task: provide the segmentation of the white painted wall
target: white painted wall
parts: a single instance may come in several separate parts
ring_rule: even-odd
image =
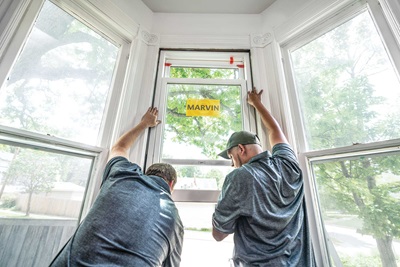
[[[129,16],[130,16],[132,20],[139,24],[143,28],[148,29],[146,30],[151,30],[153,22],[153,12],[140,0],[112,0],[116,6],[117,6]]]
[[[275,28],[288,20],[292,19],[294,15],[302,11],[304,7],[315,1],[309,0],[304,1],[300,0],[280,0],[275,2],[268,8],[261,13],[263,19],[261,27],[262,29],[267,30],[275,29]]]
[[[182,14],[160,13],[155,13],[154,16],[152,31],[161,35],[235,35],[239,35],[259,32],[262,21],[262,15],[248,15],[242,14],[238,15],[228,14]]]

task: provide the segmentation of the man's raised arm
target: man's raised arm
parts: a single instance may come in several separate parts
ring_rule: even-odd
[[[253,90],[248,92],[247,102],[256,109],[260,116],[264,126],[266,127],[268,132],[270,144],[272,148],[275,144],[282,143],[288,143],[288,142],[279,124],[266,108],[261,101],[261,96],[264,90],[261,90],[258,94],[256,88],[253,88]]]
[[[109,155],[108,160],[118,156],[122,156],[123,157],[128,158],[128,152],[130,148],[144,130],[150,127],[154,127],[161,123],[161,121],[157,119],[158,113],[158,109],[154,107],[153,109],[151,106],[143,116],[141,120],[137,125],[127,132],[122,135],[115,143],[112,147]]]

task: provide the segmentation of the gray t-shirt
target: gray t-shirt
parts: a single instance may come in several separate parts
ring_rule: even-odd
[[[225,180],[213,217],[213,226],[220,232],[229,234],[234,233],[234,247],[233,260],[236,266],[260,266],[264,267],[293,266],[302,266],[307,267],[314,266],[314,259],[311,247],[304,207],[303,180],[302,173],[293,150],[286,144],[278,144],[273,147],[272,155],[266,151],[254,157],[247,163],[228,174]]]
[[[139,166],[122,157],[115,157],[108,162],[104,173],[102,186],[99,195],[90,211],[73,236],[55,259],[50,266],[114,266],[153,267],[157,266],[174,267],[180,264],[183,239],[183,226],[176,207],[171,197],[169,186],[162,178],[155,176],[148,176],[143,174]]]

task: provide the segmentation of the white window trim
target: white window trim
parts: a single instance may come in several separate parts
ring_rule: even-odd
[[[396,0],[379,0],[379,2],[382,8],[386,18],[393,31],[393,35],[394,35],[397,41],[399,48],[400,46],[400,2]]]
[[[21,51],[23,46],[41,8],[44,2],[45,1],[35,1],[21,0],[21,3],[17,7],[12,18],[9,23],[5,32],[1,37],[0,42],[0,87],[1,87],[18,56]]]

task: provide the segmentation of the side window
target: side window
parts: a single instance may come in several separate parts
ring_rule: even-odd
[[[230,162],[218,157],[217,154],[225,148],[226,142],[233,132],[245,129],[255,131],[254,122],[250,118],[250,110],[246,102],[247,90],[251,85],[249,77],[249,53],[196,52],[180,51],[161,51],[161,62],[159,67],[155,105],[159,107],[163,122],[162,127],[157,128],[157,132],[153,134],[154,146],[149,148],[149,163],[160,161],[172,164],[178,172],[178,182],[174,191],[175,200],[182,200],[182,194],[187,195],[187,190],[208,190],[213,193],[201,200],[211,200],[215,201],[226,175],[231,169]]]
[[[400,108],[398,104],[400,97],[400,84],[396,70],[393,66],[371,17],[367,10],[318,38],[291,52],[291,57],[296,86],[299,96],[301,111],[306,133],[308,150],[318,150],[330,148],[337,148],[354,144],[375,142],[400,138],[400,122],[399,118]]]
[[[27,40],[22,51],[0,90],[0,121],[1,125],[62,138],[92,145],[97,145],[98,137],[119,49],[116,45],[49,1],[45,1],[41,11]]]
[[[89,17],[87,13],[66,12],[72,3],[63,3],[61,8],[50,1],[44,1],[31,30],[13,66],[2,65],[1,69],[12,68],[7,74],[0,73],[0,77],[7,77],[1,82],[0,95],[0,245],[0,266],[47,266],[55,255],[74,232],[81,218],[87,192],[92,188],[94,183],[90,181],[102,150],[99,146],[105,120],[108,100],[112,91],[112,82],[123,42],[106,37],[104,27],[102,31],[92,26],[100,24],[93,23],[91,27],[81,21],[81,16]],[[29,15],[24,18],[20,25],[32,24],[29,18],[34,10],[28,10]]]
[[[400,236],[400,210],[398,204],[400,200],[400,162],[398,142],[400,135],[400,122],[399,117],[400,85],[398,71],[392,61],[394,51],[388,50],[375,23],[374,16],[378,16],[366,8],[357,12],[332,30],[321,32],[318,38],[299,41],[304,44],[287,49],[293,76],[300,116],[296,119],[302,121],[305,139],[304,154],[310,163],[311,174],[317,189],[325,236],[328,245],[331,264],[338,266],[397,266],[400,254],[398,248],[400,244],[397,240]]]

